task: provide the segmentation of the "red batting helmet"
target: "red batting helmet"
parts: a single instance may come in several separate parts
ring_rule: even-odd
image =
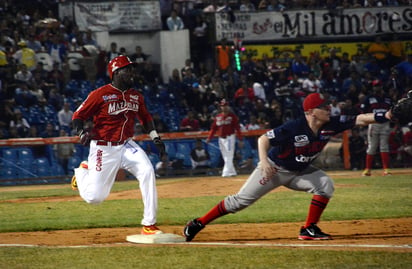
[[[112,79],[113,75],[114,72],[119,69],[127,66],[131,64],[136,64],[130,60],[127,56],[122,55],[117,57],[116,57],[111,60],[108,65],[108,71],[110,79]]]

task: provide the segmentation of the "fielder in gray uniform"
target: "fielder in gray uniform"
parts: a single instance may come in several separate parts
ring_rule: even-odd
[[[323,171],[311,164],[319,156],[321,151],[331,138],[337,134],[356,125],[367,125],[373,123],[383,123],[388,121],[392,115],[390,111],[383,113],[379,112],[362,114],[355,116],[341,116],[331,117],[329,101],[318,93],[312,93],[305,98],[303,104],[304,116],[286,123],[281,126],[269,131],[258,138],[259,163],[237,194],[227,196],[202,217],[191,220],[185,226],[183,231],[186,241],[190,241],[210,222],[229,213],[235,213],[249,206],[272,190],[280,186],[284,186],[292,190],[309,192],[313,194],[306,223],[301,229],[298,238],[302,240],[320,240],[331,239],[330,235],[323,232],[317,225],[323,212],[334,192],[334,184],[331,178]]]

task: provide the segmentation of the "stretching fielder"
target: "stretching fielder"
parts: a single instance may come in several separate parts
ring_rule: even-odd
[[[298,119],[290,121],[277,128],[269,131],[258,139],[259,158],[260,162],[237,194],[228,196],[203,216],[192,220],[187,223],[183,231],[186,241],[190,241],[210,222],[229,213],[235,213],[249,206],[272,190],[282,185],[293,190],[309,192],[313,194],[306,223],[300,230],[299,239],[304,240],[312,240],[331,239],[330,235],[322,232],[317,224],[322,214],[334,192],[334,185],[332,179],[321,170],[310,164],[319,156],[321,151],[333,136],[347,129],[351,129],[355,125],[366,125],[377,122],[387,122],[391,116],[391,112],[362,114],[355,116],[330,117],[330,104],[320,93],[312,93],[307,96],[303,102],[304,116]]]
[[[157,205],[157,194],[154,170],[149,158],[141,147],[131,139],[134,133],[135,119],[138,118],[147,131],[155,144],[158,148],[161,155],[165,154],[165,147],[156,131],[152,118],[145,105],[143,95],[134,88],[136,74],[135,65],[125,56],[118,56],[110,61],[108,65],[108,72],[112,82],[91,92],[87,98],[73,114],[73,124],[83,145],[91,145],[87,162],[82,162],[79,168],[75,168],[75,174],[72,179],[72,189],[78,189],[81,197],[88,203],[95,204],[101,203],[107,198],[114,183],[118,170],[123,169],[128,171],[138,179],[144,207],[143,219],[140,223],[144,226],[141,233],[147,235],[163,233],[156,227]],[[84,121],[93,118],[93,128],[90,132],[84,129]]]

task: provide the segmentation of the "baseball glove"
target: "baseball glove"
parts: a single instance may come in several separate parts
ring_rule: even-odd
[[[406,98],[401,99],[393,106],[391,110],[392,116],[392,120],[396,121],[397,122],[401,125],[405,125],[410,122],[412,122],[412,91],[411,89],[408,93]]]

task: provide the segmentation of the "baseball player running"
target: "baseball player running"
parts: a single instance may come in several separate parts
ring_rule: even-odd
[[[235,151],[236,135],[241,142],[243,138],[241,134],[239,122],[238,118],[231,110],[227,101],[224,99],[220,101],[220,105],[222,112],[217,115],[216,116],[210,130],[206,143],[209,143],[215,134],[216,133],[218,137],[218,143],[224,162],[224,166],[222,172],[222,177],[227,177],[236,176],[237,174],[233,161]]]
[[[72,186],[74,190],[78,189],[81,197],[89,204],[99,204],[107,198],[114,183],[118,169],[124,169],[128,171],[138,179],[144,207],[143,218],[141,222],[143,226],[141,234],[150,235],[163,233],[156,225],[157,205],[157,194],[154,170],[149,158],[141,147],[131,139],[134,133],[135,118],[137,118],[149,133],[160,154],[165,155],[165,147],[156,130],[151,116],[146,107],[143,95],[133,87],[136,79],[135,65],[125,56],[118,56],[110,61],[108,65],[108,72],[112,82],[91,92],[83,103],[78,107],[73,116],[73,125],[78,134],[83,145],[90,145],[88,161],[81,163],[80,167],[75,169],[75,173],[72,179]],[[84,128],[84,122],[93,117],[93,127],[90,132]]]
[[[330,104],[320,93],[312,93],[305,98],[303,104],[304,116],[286,123],[276,128],[271,130],[259,137],[258,142],[259,157],[260,161],[255,169],[237,194],[227,196],[202,217],[189,221],[184,228],[183,233],[187,241],[191,241],[196,235],[200,231],[210,222],[229,213],[235,213],[249,206],[272,190],[282,185],[292,190],[309,192],[313,194],[306,222],[301,228],[298,238],[302,240],[320,240],[331,239],[330,235],[321,231],[317,224],[322,214],[334,192],[334,184],[331,178],[323,171],[310,164],[316,159],[331,137],[347,129],[351,129],[355,125],[365,125],[377,122],[387,122],[391,117],[391,112],[362,114],[355,116],[342,116],[330,117]]]

